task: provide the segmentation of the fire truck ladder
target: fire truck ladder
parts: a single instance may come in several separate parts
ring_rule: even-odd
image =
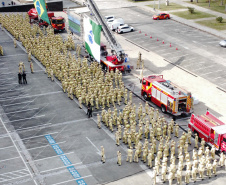
[[[110,46],[114,53],[115,54],[117,55],[119,61],[124,61],[125,57],[125,54],[121,46],[116,40],[106,23],[101,14],[96,4],[93,0],[86,0],[86,5],[95,17],[96,20],[98,24],[102,25],[102,29],[103,33],[107,40],[110,45]]]
[[[209,118],[205,115],[201,115],[202,117],[213,124],[217,126],[220,126],[220,124]]]

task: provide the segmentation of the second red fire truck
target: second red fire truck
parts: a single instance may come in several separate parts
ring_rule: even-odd
[[[54,12],[48,11],[47,13],[52,26],[55,32],[56,31],[61,32],[65,30],[65,21],[63,17],[62,16],[56,17],[54,16]],[[30,23],[32,19],[34,21],[32,22],[37,22],[40,27],[44,27],[43,26],[47,27],[48,25],[48,23],[40,19],[41,20],[38,20],[38,16],[37,12],[35,8],[33,8],[29,10],[28,13],[30,19]]]
[[[152,76],[144,77],[142,80],[142,85],[141,94],[144,98],[146,100],[150,99],[153,103],[160,107],[161,107],[162,112],[164,113],[168,112],[175,116],[184,114],[189,115],[192,111],[192,102],[193,104],[191,93],[179,87],[171,82],[167,80],[163,79],[163,75],[150,75]]]
[[[207,111],[205,115],[197,116],[193,114],[192,115],[189,122],[188,126],[193,132],[198,134],[199,138],[204,138],[204,139],[211,147],[215,147],[218,151],[221,151],[226,152],[226,124],[221,121],[208,111]]]

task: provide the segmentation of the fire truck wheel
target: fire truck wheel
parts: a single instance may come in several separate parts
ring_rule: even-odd
[[[164,105],[161,105],[161,111],[164,113],[166,113],[166,109]]]
[[[144,92],[143,96],[146,101],[148,100],[148,98],[147,93]]]

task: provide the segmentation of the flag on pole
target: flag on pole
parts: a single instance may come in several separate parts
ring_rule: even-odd
[[[37,12],[39,17],[43,20],[47,22],[49,25],[50,23],[49,19],[46,8],[45,0],[33,0],[35,8]]]
[[[85,47],[87,51],[90,55],[94,57],[94,59],[98,62],[100,62],[100,42],[101,32],[102,26],[97,24],[89,18],[87,17],[85,17],[83,23],[84,21],[84,35]]]

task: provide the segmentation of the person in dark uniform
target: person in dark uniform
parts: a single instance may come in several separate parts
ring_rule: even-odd
[[[26,84],[27,84],[26,75],[26,74],[24,70],[22,75],[23,79],[23,83]]]
[[[90,101],[88,104],[87,110],[88,118],[92,117],[92,107]]]
[[[18,83],[21,84],[22,84],[22,75],[19,71],[18,76]]]

